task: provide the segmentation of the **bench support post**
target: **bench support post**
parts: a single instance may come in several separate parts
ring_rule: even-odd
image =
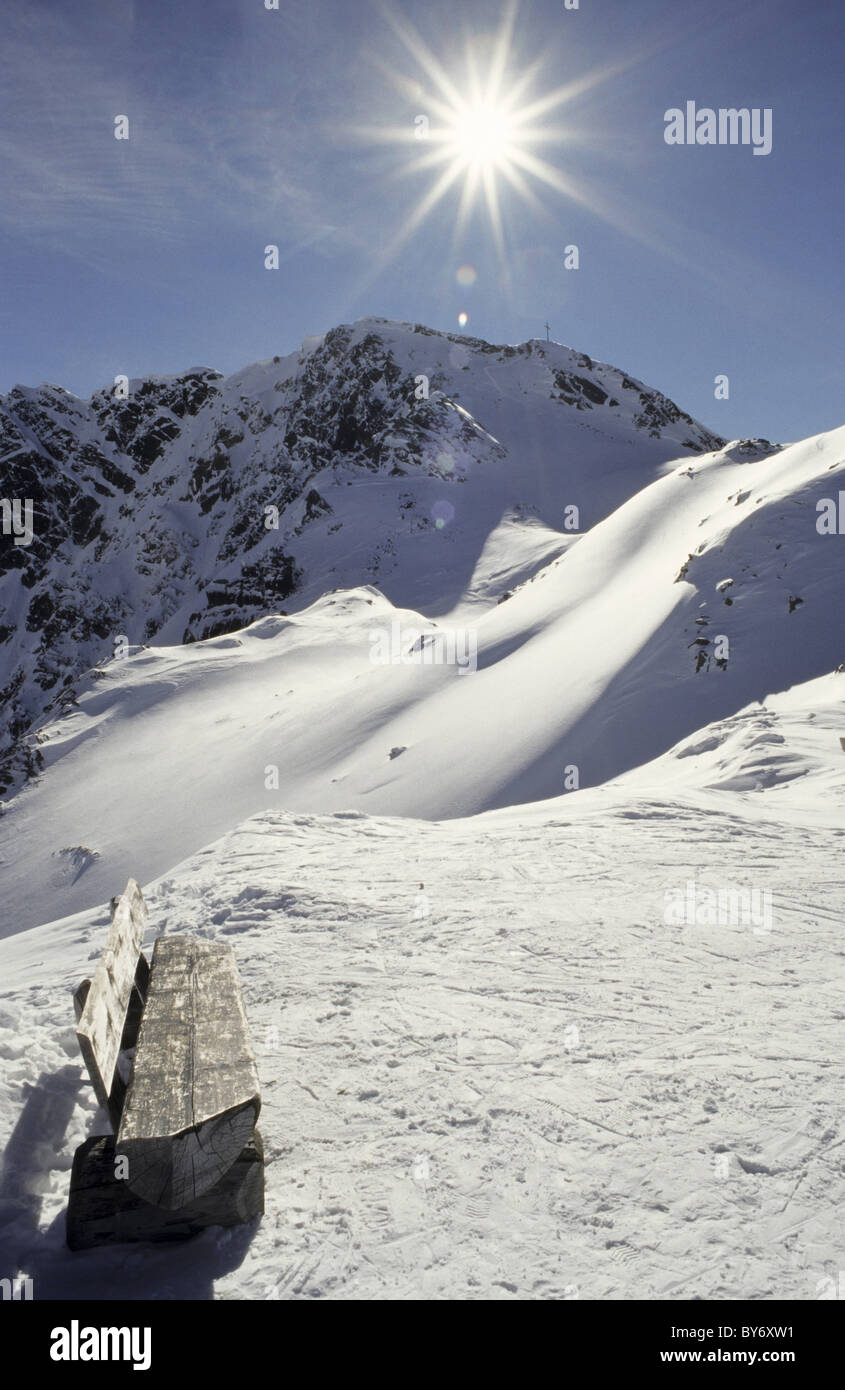
[[[257,1130],[235,1163],[215,1186],[201,1197],[180,1210],[169,1210],[151,1205],[132,1192],[125,1180],[115,1176],[116,1158],[114,1136],[91,1137],[78,1148],[74,1158],[66,1223],[66,1238],[69,1248],[74,1251],[108,1245],[146,1241],[161,1242],[187,1239],[212,1226],[230,1227],[252,1221],[264,1213],[264,1178],[262,1142]]]

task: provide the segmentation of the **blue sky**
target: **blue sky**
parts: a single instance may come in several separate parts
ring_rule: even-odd
[[[439,93],[420,44],[464,97],[468,47],[482,80],[489,70],[504,6],[495,0],[281,0],[278,12],[258,0],[29,0],[25,6],[6,2],[2,17],[0,156],[0,388],[49,380],[84,396],[114,379],[209,365],[224,371],[297,347],[303,337],[368,314],[419,322],[456,332],[465,311],[468,333],[499,343],[551,336],[642,377],[720,433],[791,440],[845,423],[845,352],[842,331],[845,104],[841,95],[845,18],[841,0],[804,3],[671,0],[582,0],[574,11],[561,0],[522,0],[515,14],[502,89],[529,74],[521,99],[525,106],[566,87],[570,97],[535,120],[546,139],[534,148],[567,190],[522,173],[535,198],[527,199],[494,170],[503,226],[500,246],[482,198],[456,236],[463,174],[394,255],[397,236],[440,173],[411,168],[423,152],[413,133],[415,117],[432,109]],[[667,146],[663,113],[692,100],[700,107],[772,108],[773,152],[756,157],[749,146]],[[129,116],[130,140],[114,140],[114,118]],[[279,246],[280,270],[263,267],[267,244]],[[564,247],[579,246],[580,268],[565,270]],[[728,375],[730,399],[716,400],[714,378]],[[455,278],[462,264],[477,271],[472,286]]]

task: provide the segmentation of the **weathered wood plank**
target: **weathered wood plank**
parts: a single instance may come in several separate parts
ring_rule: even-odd
[[[138,972],[141,943],[147,920],[147,911],[139,885],[131,878],[124,892],[115,902],[107,943],[84,1000],[76,1031],[81,1051],[99,1102],[107,1109],[116,1129],[119,1120],[125,1089],[117,1068],[126,1018]],[[76,998],[82,1003],[82,986]]]
[[[154,950],[147,1000],[138,1037],[132,1076],[118,1135],[117,1154],[127,1159],[129,1188],[152,1204],[171,1209],[182,1208],[212,1188],[237,1158],[249,1140],[260,1110],[259,1084],[234,955],[229,945],[181,935],[159,937]]]
[[[132,1192],[126,1181],[115,1177],[115,1138],[111,1136],[89,1138],[75,1152],[66,1220],[66,1239],[71,1251],[118,1243],[185,1239],[212,1225],[229,1227],[248,1222],[264,1213],[263,1147],[260,1136],[256,1133],[239,1155],[235,1162],[213,1188],[178,1212],[153,1206]]]
[[[145,956],[142,951],[138,958],[134,984],[131,993],[122,1042],[122,1049],[129,1049],[135,1047],[141,1019],[145,1005],[149,985],[150,967]]]
[[[150,969],[145,956],[142,951],[139,955],[134,985],[131,993],[122,1042],[122,1049],[134,1048],[146,998]],[[77,1024],[81,1018],[92,982],[89,978],[82,981],[73,996],[75,1016]]]
[[[77,1024],[82,1016],[89,991],[91,986],[91,982],[90,978],[85,978],[81,983],[75,992],[73,998],[75,1017]]]

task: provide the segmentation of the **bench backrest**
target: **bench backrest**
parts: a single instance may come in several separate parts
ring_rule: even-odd
[[[140,950],[147,919],[147,910],[139,885],[131,878],[123,894],[114,901],[111,927],[105,948],[87,992],[77,1024],[77,1039],[99,1102],[107,1109],[116,1129],[120,1117],[126,1086],[117,1068],[128,1012],[133,999],[140,962],[146,970],[146,962]]]

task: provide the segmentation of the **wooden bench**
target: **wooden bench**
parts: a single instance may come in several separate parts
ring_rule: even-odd
[[[264,1213],[263,1150],[255,1126],[261,1106],[257,1073],[234,955],[229,945],[179,934],[158,937],[149,966],[141,949],[148,913],[138,884],[131,879],[123,895],[112,902],[112,921],[107,943],[93,979],[84,981],[74,995],[79,1045],[94,1089],[113,1126],[113,1135],[90,1138],[75,1152],[67,1217],[67,1242],[71,1250],[124,1241],[173,1239],[190,1236],[210,1225],[233,1226]]]

